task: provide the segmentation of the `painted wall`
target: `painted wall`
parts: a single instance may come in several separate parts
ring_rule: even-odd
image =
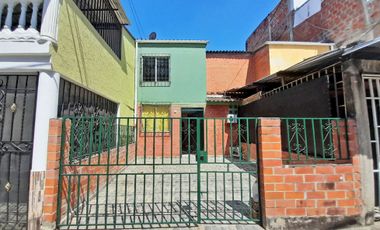
[[[253,75],[254,81],[260,80],[268,76],[278,72],[286,69],[298,63],[303,61],[308,58],[330,51],[331,47],[329,44],[325,44],[321,45],[320,44],[292,43],[267,43],[267,44],[255,52],[253,56]]]
[[[253,78],[249,77],[253,75],[253,66],[252,55],[249,53],[207,53],[207,94],[216,93],[221,93],[225,91],[230,89],[242,87],[253,82]]]
[[[140,60],[144,54],[161,54],[170,55],[170,86],[164,87],[144,87],[139,84],[138,91],[138,102],[144,104],[150,103],[155,104],[165,103],[170,104],[205,104],[206,100],[206,53],[205,48],[206,44],[183,44],[179,43],[175,44],[170,43],[166,44],[157,43],[155,44],[139,44],[138,52]],[[142,77],[140,63],[138,60],[137,67],[140,81]]]
[[[60,12],[59,23],[58,42],[58,46],[51,48],[53,70],[59,72],[63,78],[73,82],[115,102],[120,104],[120,116],[132,116],[134,109],[134,78],[135,56],[135,39],[125,30],[123,30],[122,37],[123,48],[121,60],[117,57],[104,41],[77,7],[71,0],[63,0]]]
[[[303,61],[308,58],[327,52],[331,49],[329,45],[294,45],[272,44],[269,45],[270,67],[270,74],[273,74],[279,71],[284,70],[298,63]]]

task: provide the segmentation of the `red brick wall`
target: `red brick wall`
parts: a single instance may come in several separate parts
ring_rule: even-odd
[[[173,118],[169,126],[171,126],[171,132],[162,133],[156,133],[154,136],[153,133],[148,133],[145,136],[143,125],[144,120],[139,120],[138,125],[139,125],[138,132],[137,145],[137,149],[132,149],[131,155],[136,155],[140,157],[146,156],[151,157],[154,155],[157,157],[172,157],[170,156],[176,157],[180,156],[180,126],[181,120],[179,119],[181,116],[181,107],[173,105],[170,108],[170,117]],[[142,109],[140,105],[139,110],[139,114],[142,115]],[[161,122],[158,119],[157,122]]]
[[[378,23],[380,19],[380,0],[374,0],[368,4],[368,10],[371,25],[367,26],[364,14],[363,6],[360,0],[324,0],[322,3],[322,10],[316,14],[309,18],[293,29],[294,41],[333,42],[339,46],[348,44],[355,41],[373,39],[362,34],[368,30],[373,31],[375,37],[380,36],[380,26]],[[269,41],[268,19],[272,21],[271,25],[272,37],[272,41],[286,41],[290,40],[290,32],[287,28],[286,24],[289,20],[286,16],[288,13],[287,0],[282,0],[278,5],[248,38],[246,46],[248,51],[253,51],[262,45],[265,41]]]
[[[110,173],[114,173],[118,172],[124,168],[126,163],[126,147],[120,147],[118,153],[117,149],[113,149],[109,152],[104,152],[100,154],[94,154],[91,159],[87,158],[72,166],[66,166],[62,167],[63,173],[75,175],[78,174],[84,174],[79,181],[79,177],[71,177],[70,186],[69,185],[68,176],[62,176],[61,211],[61,216],[66,216],[68,204],[67,202],[69,194],[70,196],[70,207],[75,207],[78,202],[86,202],[88,192],[91,198],[97,187],[97,176],[86,177],[87,174],[106,174],[107,166],[98,166],[96,165],[115,164],[117,165],[110,167]],[[47,170],[46,174],[44,198],[43,213],[43,222],[54,224],[57,218],[58,198],[60,157],[61,153],[62,120],[58,119],[50,119],[49,134],[48,155]],[[70,131],[71,122],[68,120],[65,125],[66,129],[64,161],[64,165],[69,165]],[[106,183],[107,176],[99,176],[99,188],[102,188]],[[134,148],[134,144],[128,146],[130,153]],[[129,162],[133,161],[133,156],[133,154],[129,155]],[[79,191],[79,198],[78,195],[78,186],[80,186]]]
[[[269,50],[269,46],[264,46],[266,47],[263,47],[256,52],[255,52],[253,57],[254,69],[252,77],[253,77],[253,81],[257,81],[262,79],[270,75],[270,61]]]
[[[333,224],[340,224],[342,223],[356,221],[361,211],[361,200],[360,187],[361,183],[356,138],[350,138],[350,149],[353,154],[351,163],[343,164],[338,164],[330,163],[323,165],[314,165],[310,164],[298,165],[285,165],[282,158],[280,119],[262,119],[259,129],[259,138],[260,182],[262,209],[264,220],[264,225],[269,229],[292,228],[306,228],[305,224],[314,226],[321,229],[333,228]]]
[[[205,126],[205,132],[207,132],[207,135],[205,135],[205,142],[209,143],[206,146],[208,154],[211,156],[215,155],[220,156],[222,152],[229,157],[231,142],[233,146],[239,146],[238,124],[232,124],[232,136],[231,133],[231,124],[227,123],[226,120],[216,119],[215,121],[211,119],[207,121],[207,127]],[[229,110],[229,105],[207,105],[205,111],[205,118],[226,118],[228,114]],[[249,152],[251,160],[255,160],[257,156],[256,152],[257,152],[255,144],[248,144],[244,141],[244,137],[241,137],[242,153],[245,160],[246,160]]]
[[[58,187],[59,169],[59,163],[61,146],[62,120],[50,120],[49,127],[49,135],[47,165],[44,193],[43,212],[43,222],[48,223],[55,223],[56,219],[57,207]]]
[[[281,0],[279,4],[276,7],[261,23],[254,31],[246,41],[246,51],[255,51],[267,41],[286,41],[290,39],[289,34],[288,28],[289,21],[287,20],[288,10],[288,5],[287,0]],[[271,25],[271,29],[269,29],[269,20]],[[269,36],[270,30],[271,32],[271,36]]]
[[[204,131],[208,133],[205,136],[205,142],[209,143],[204,147],[207,147],[207,151],[209,155],[214,155],[216,150],[216,154],[219,155],[224,152],[224,154],[229,154],[229,149],[231,138],[230,140],[230,135],[229,124],[226,124],[225,120],[216,120],[214,123],[214,120],[206,120],[207,124],[207,129]],[[205,118],[226,118],[228,114],[229,110],[229,105],[207,105],[205,111]],[[224,125],[224,133],[222,131]]]
[[[229,105],[206,105],[204,117],[207,118],[220,118],[218,119],[204,119],[204,145],[205,149],[210,156],[214,156],[215,155],[220,156],[224,154],[229,156],[230,152],[231,140],[234,147],[238,145],[237,124],[232,124],[233,131],[231,136],[230,124],[226,122],[226,120],[229,110]],[[129,154],[134,156],[137,152],[137,156],[141,157],[145,156],[150,157],[154,156],[159,157],[179,157],[180,153],[181,142],[180,119],[174,119],[181,117],[181,108],[178,106],[171,106],[171,117],[174,118],[171,123],[172,131],[164,134],[160,133],[153,134],[153,133],[144,134],[141,122],[139,122],[139,127],[137,143],[137,149],[131,149]],[[251,156],[252,159],[256,159],[256,145],[249,145]],[[243,152],[248,153],[248,146],[246,143],[242,143]],[[224,133],[222,131],[224,127]]]
[[[253,79],[249,77],[252,76],[254,72],[253,69],[252,57],[250,53],[207,53],[206,59],[207,65],[207,92],[210,93],[224,92],[224,91],[235,88],[242,87],[253,82]]]

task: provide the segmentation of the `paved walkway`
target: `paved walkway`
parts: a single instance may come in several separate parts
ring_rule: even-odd
[[[190,161],[187,156],[182,159],[182,165],[155,166],[154,171],[152,166],[128,166],[120,174],[109,176],[109,187],[103,187],[97,196],[93,196],[89,203],[83,203],[79,213],[72,215],[71,223],[80,225],[97,224],[101,228],[105,227],[112,228],[130,228],[132,223],[134,228],[194,227],[198,217],[197,190],[198,177],[195,156],[191,156]],[[235,164],[203,164],[201,168],[200,180],[201,184],[201,207],[200,218],[208,223],[217,224],[248,224],[259,217],[252,207],[258,208],[258,191],[254,164],[248,166]],[[244,225],[228,225],[224,226],[210,225],[202,225],[201,229],[244,229]],[[223,158],[209,159],[209,162],[223,162]],[[168,159],[156,159],[156,162],[169,162]],[[147,164],[152,163],[152,159],[147,159]],[[224,159],[227,163],[231,162]]]

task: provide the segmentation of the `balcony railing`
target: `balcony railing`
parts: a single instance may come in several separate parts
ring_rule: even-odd
[[[43,5],[43,0],[6,0],[0,2],[0,31],[5,33],[16,32],[23,32],[25,31],[37,33],[41,30],[42,17]]]

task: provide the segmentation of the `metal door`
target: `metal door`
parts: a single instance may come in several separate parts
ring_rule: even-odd
[[[0,75],[0,229],[27,229],[28,202],[29,192],[29,180],[32,155],[34,125],[37,83],[38,80],[37,75]]]

